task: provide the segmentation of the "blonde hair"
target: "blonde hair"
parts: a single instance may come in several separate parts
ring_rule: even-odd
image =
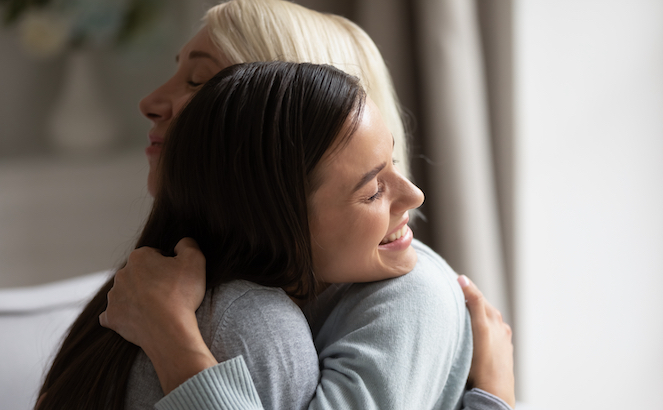
[[[381,54],[372,40],[360,27],[347,19],[336,15],[320,13],[287,1],[273,0],[232,0],[210,8],[203,19],[211,38],[229,64],[260,61],[273,61],[308,62],[318,64],[329,64],[359,78],[368,95],[375,102],[395,140],[394,158],[400,162],[399,169],[409,178],[409,166],[406,136],[398,102],[390,75]]]

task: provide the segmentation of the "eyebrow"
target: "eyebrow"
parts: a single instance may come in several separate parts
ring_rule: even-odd
[[[386,163],[382,163],[370,171],[364,174],[358,183],[357,183],[352,191],[353,193],[355,192],[365,185],[374,178],[380,172],[385,168],[387,164]]]
[[[206,58],[211,60],[217,64],[220,65],[220,61],[209,53],[201,51],[194,50],[189,53],[188,58],[191,59],[202,58]],[[175,56],[175,61],[179,63],[179,54]]]

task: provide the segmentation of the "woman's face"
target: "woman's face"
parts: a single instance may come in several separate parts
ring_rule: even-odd
[[[312,245],[314,271],[319,280],[329,283],[364,282],[385,279],[402,275],[412,270],[416,264],[417,256],[411,245],[413,236],[408,224],[408,211],[418,207],[423,203],[424,197],[420,190],[398,172],[392,161],[393,139],[374,103],[368,98],[358,128],[344,147],[339,150],[330,149],[324,156],[314,171],[322,182],[310,198],[309,220]]]
[[[187,43],[183,47],[176,57],[177,67],[176,73],[165,83],[143,99],[139,105],[141,113],[153,123],[148,135],[149,143],[146,152],[149,164],[148,187],[150,194],[154,195],[156,188],[156,176],[157,166],[166,132],[171,121],[181,110],[195,91],[203,84],[224,68],[231,65],[224,61],[223,55],[210,39],[207,31],[204,27]]]

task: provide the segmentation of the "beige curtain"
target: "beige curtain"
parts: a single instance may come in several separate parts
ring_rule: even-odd
[[[439,247],[441,253],[457,271],[468,275],[477,283],[489,300],[508,317],[510,312],[505,258],[504,235],[500,219],[496,151],[492,147],[500,142],[492,139],[487,67],[479,15],[480,3],[466,0],[419,0],[415,6],[416,35],[419,42],[419,72],[422,77],[421,98],[422,104],[421,115],[426,152],[432,163],[427,174],[428,195],[434,207],[431,217],[433,243]]]
[[[410,118],[412,167],[415,182],[424,189],[427,199],[422,210],[426,219],[417,223],[415,235],[440,253],[457,272],[467,275],[477,283],[487,297],[509,320],[512,314],[510,299],[512,263],[512,171],[511,12],[511,0],[299,0],[300,4],[319,10],[345,15],[362,26],[376,42],[386,60],[396,84],[397,92]]]

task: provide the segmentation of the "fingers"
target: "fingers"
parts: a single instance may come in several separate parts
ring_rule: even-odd
[[[513,408],[515,404],[513,364],[513,355],[512,332],[510,326],[503,322],[502,314],[486,300],[480,290],[466,276],[460,276],[458,280],[466,299],[466,303],[471,316],[473,339],[473,350],[472,364],[468,378],[468,382],[473,386],[495,395],[506,401]]]
[[[126,286],[127,276],[129,275],[126,270],[126,268],[122,268],[116,272],[113,278],[113,285],[107,293],[106,295],[107,303],[105,310],[99,315],[99,322],[101,326],[116,331],[117,320],[115,317],[117,313],[117,286],[120,285]]]
[[[463,291],[469,311],[473,321],[481,321],[486,318],[487,310],[487,303],[481,292],[471,280],[464,275],[458,277],[458,281]]]
[[[189,237],[185,237],[178,242],[174,249],[175,255],[174,259],[179,261],[182,264],[184,276],[188,277],[198,277],[205,274],[206,261],[205,257],[201,251],[196,241]]]
[[[126,270],[126,266],[141,265],[144,261],[148,261],[153,259],[158,256],[161,256],[161,252],[154,248],[145,246],[136,249],[131,252],[127,258],[127,264],[125,265],[125,269],[121,269],[120,271]]]
[[[35,406],[35,409],[39,409],[39,408],[42,403],[44,399],[47,394],[48,393],[43,393],[39,398]]]
[[[101,326],[106,328],[110,327],[108,325],[107,312],[105,311],[101,313],[99,317],[99,321]]]
[[[185,237],[180,240],[175,246],[174,251],[176,255],[180,255],[194,251],[195,253],[199,253],[200,249],[197,243],[194,239],[189,237]]]
[[[107,294],[107,299],[108,301],[106,309],[99,315],[99,322],[101,326],[106,328],[113,329],[112,325],[110,321],[108,313],[108,309],[110,308],[110,301],[112,297],[112,293],[115,287],[113,286],[109,291]]]

